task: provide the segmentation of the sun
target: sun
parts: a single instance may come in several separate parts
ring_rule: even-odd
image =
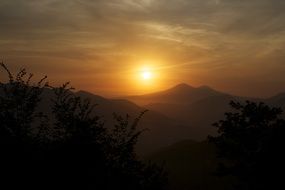
[[[161,73],[158,66],[157,67],[157,63],[153,61],[141,61],[143,62],[139,62],[132,70],[130,75],[132,79],[131,82],[135,87],[137,89],[141,92],[147,93],[153,91],[157,88],[160,83],[159,82],[161,75]]]
[[[143,71],[141,74],[142,79],[145,80],[150,80],[152,77],[152,73],[149,71]]]

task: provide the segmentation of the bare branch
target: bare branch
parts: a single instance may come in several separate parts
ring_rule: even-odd
[[[7,67],[3,62],[0,62],[0,66],[7,72],[9,78],[9,82],[11,83],[14,82],[14,78],[12,74]]]

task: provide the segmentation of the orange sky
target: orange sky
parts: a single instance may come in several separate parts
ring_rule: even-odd
[[[23,66],[39,76],[48,75],[51,82],[57,85],[69,80],[78,89],[82,89],[106,96],[118,96],[128,94],[141,94],[168,88],[179,83],[184,82],[194,86],[207,85],[219,90],[237,95],[266,97],[285,90],[285,1],[275,0],[146,0],[80,0],[0,0],[0,57],[14,71]],[[140,70],[145,64],[152,68],[153,78],[147,82],[142,80]]]

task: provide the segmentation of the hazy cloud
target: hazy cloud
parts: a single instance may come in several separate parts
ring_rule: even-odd
[[[182,70],[198,70],[202,73],[204,68],[209,76],[215,75],[224,68],[234,76],[234,69],[245,70],[258,62],[261,75],[267,70],[269,64],[273,64],[270,75],[274,78],[274,70],[284,69],[285,27],[285,1],[281,0],[152,0],[27,0],[0,0],[0,56],[13,62],[32,62],[36,59],[44,68],[48,64],[60,64],[68,66],[72,63],[79,68],[84,64],[100,69],[100,73],[105,72],[110,72],[109,67],[116,68],[126,68],[135,60],[146,58],[154,58],[166,60],[166,66],[171,68],[177,64]],[[285,79],[278,79],[284,85]],[[248,75],[246,80],[251,80]]]

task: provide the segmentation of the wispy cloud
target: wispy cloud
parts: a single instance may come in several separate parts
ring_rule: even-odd
[[[285,31],[285,1],[277,0],[177,0],[83,0],[0,0],[0,56],[5,57],[12,62],[26,62],[32,65],[39,64],[43,67],[49,68],[48,64],[59,64],[68,66],[70,62],[80,69],[83,62],[89,66],[100,65],[99,73],[106,72],[106,77],[110,71],[109,67],[116,68],[128,67],[136,60],[143,59],[144,57],[165,60],[164,68],[179,70],[206,69],[208,75],[216,75],[220,68],[228,68],[230,74],[235,75],[234,69],[244,70],[259,61],[258,72],[263,73],[267,70],[275,78],[274,71],[284,67]],[[285,79],[278,78],[281,84],[285,84]],[[275,62],[273,68],[268,70],[269,65]],[[98,70],[94,70],[94,76]],[[249,77],[243,80],[250,80]]]

